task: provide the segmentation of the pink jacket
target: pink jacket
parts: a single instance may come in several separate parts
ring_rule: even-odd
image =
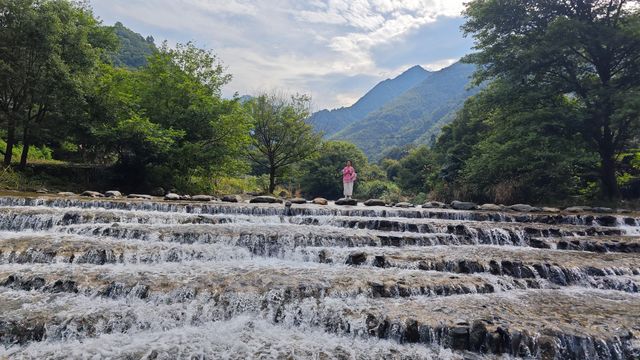
[[[343,174],[343,182],[353,182],[355,181],[357,176],[355,170],[352,166],[347,166],[342,170]]]

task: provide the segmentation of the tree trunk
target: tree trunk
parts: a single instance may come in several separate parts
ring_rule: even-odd
[[[273,194],[273,193],[275,190],[275,186],[276,170],[274,166],[272,164],[270,167],[269,177],[270,175],[269,182],[269,194]]]
[[[613,151],[608,149],[603,149],[600,154],[601,160],[600,178],[601,182],[601,187],[602,193],[604,197],[610,200],[618,199],[620,195],[618,186],[617,182],[616,171],[615,156]]]
[[[27,162],[30,143],[29,135],[28,124],[25,124],[23,135],[23,149],[21,155],[19,167],[20,170],[24,170],[26,166]]]
[[[16,121],[15,116],[9,115],[7,125],[7,132],[6,147],[4,157],[4,166],[11,166],[13,147],[15,143],[15,137]]]

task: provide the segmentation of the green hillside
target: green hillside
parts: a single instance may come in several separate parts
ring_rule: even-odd
[[[371,160],[378,160],[383,152],[390,147],[402,146],[414,143],[428,143],[442,126],[452,121],[456,113],[462,106],[465,100],[479,90],[468,87],[471,76],[474,70],[474,66],[460,63],[456,63],[448,68],[432,73],[421,83],[388,103],[379,110],[371,113],[363,119],[355,122],[331,137],[333,139],[346,140],[354,143],[364,150]]]
[[[121,22],[117,22],[113,27],[115,33],[119,40],[120,44],[118,49],[111,57],[115,66],[122,67],[138,68],[144,66],[146,63],[148,56],[154,53],[157,49],[154,43],[153,37],[149,36],[146,38],[124,26]]]
[[[328,138],[353,123],[363,119],[369,114],[381,108],[386,104],[395,99],[424,80],[429,76],[430,72],[417,65],[407,70],[395,78],[382,81],[369,91],[352,106],[331,110],[322,110],[313,114],[308,122],[313,125],[316,130],[323,132]]]

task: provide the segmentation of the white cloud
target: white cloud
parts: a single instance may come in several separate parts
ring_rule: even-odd
[[[133,0],[91,0],[97,14],[109,22],[120,21],[144,35],[153,35],[157,40],[168,39],[170,43],[194,40],[198,45],[212,48],[224,61],[235,78],[226,92],[250,93],[254,89],[281,88],[310,93],[318,106],[344,105],[358,97],[363,89],[348,88],[349,84],[341,84],[341,89],[327,89],[330,85],[315,80],[329,76],[334,79],[361,74],[380,76],[391,72],[405,62],[401,62],[391,67],[380,67],[372,51],[381,46],[401,42],[418,29],[443,17],[458,17],[463,7],[463,0],[315,0],[302,2],[294,0],[157,0],[153,1]],[[424,59],[423,64],[449,58],[446,54],[434,54],[437,58]],[[318,88],[320,82],[326,87]]]

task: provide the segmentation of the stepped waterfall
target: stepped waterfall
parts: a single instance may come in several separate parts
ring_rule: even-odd
[[[33,359],[99,358],[122,359],[531,359],[640,359],[640,214],[532,213],[439,209],[295,205],[286,213],[283,205],[169,202],[158,200],[112,200],[46,196],[34,197],[2,196],[0,206],[0,358]]]

